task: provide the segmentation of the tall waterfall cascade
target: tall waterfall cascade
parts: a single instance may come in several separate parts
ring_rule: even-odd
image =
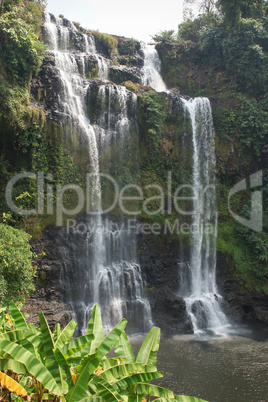
[[[190,118],[192,129],[193,163],[193,179],[192,183],[194,192],[193,205],[192,226],[193,230],[190,262],[188,263],[183,282],[184,289],[181,289],[185,296],[187,310],[191,318],[195,332],[207,328],[219,328],[227,324],[227,320],[225,315],[221,309],[221,297],[218,293],[215,276],[216,272],[216,249],[217,227],[217,213],[216,196],[215,173],[216,163],[215,156],[214,133],[212,114],[209,100],[206,98],[196,98],[188,101],[183,100],[186,112]]]
[[[142,84],[145,86],[150,86],[158,92],[166,92],[167,88],[162,78],[161,73],[161,62],[157,51],[154,45],[144,45],[142,49],[144,56],[144,66],[141,71],[142,75]]]
[[[43,28],[43,37],[49,46],[48,55],[56,60],[51,67],[57,82],[57,107],[54,111],[56,118],[62,122],[71,122],[74,130],[87,140],[92,179],[90,188],[91,198],[91,205],[95,213],[82,218],[87,228],[86,234],[72,233],[68,234],[68,251],[61,272],[61,283],[64,300],[72,307],[81,334],[85,331],[94,304],[100,304],[104,325],[108,329],[124,317],[128,320],[128,332],[146,332],[153,326],[149,301],[144,296],[144,282],[137,255],[136,233],[126,230],[120,219],[110,217],[102,214],[102,189],[99,177],[102,152],[114,148],[120,151],[120,145],[129,139],[137,124],[137,95],[130,91],[124,86],[117,85],[109,81],[110,61],[96,51],[94,36],[80,32],[70,21],[45,13]],[[217,213],[215,175],[215,154],[213,121],[209,100],[205,98],[186,99],[173,95],[181,106],[184,116],[184,126],[190,119],[192,130],[192,153],[193,157],[192,184],[195,196],[193,200],[191,246],[189,259],[179,263],[180,285],[179,295],[183,297],[195,332],[205,329],[219,328],[227,324],[227,320],[221,308],[221,297],[217,290],[215,274],[216,266]],[[161,76],[161,64],[157,51],[153,45],[143,45],[142,50],[144,57],[144,65],[139,70],[143,85],[150,86],[158,92],[169,92]],[[88,103],[91,99],[98,110],[90,122]],[[97,71],[98,79],[89,78],[92,67]]]
[[[136,234],[126,230],[121,226],[102,216],[101,203],[102,192],[99,177],[99,152],[106,146],[116,142],[120,142],[127,134],[137,112],[137,99],[135,94],[120,86],[107,82],[99,86],[99,95],[102,100],[102,112],[97,122],[91,123],[87,115],[86,100],[90,90],[91,81],[87,77],[88,62],[92,57],[97,59],[99,79],[104,80],[108,79],[109,64],[103,56],[97,54],[93,36],[80,33],[71,22],[45,13],[45,20],[43,26],[43,35],[50,48],[47,52],[55,57],[55,74],[58,78],[60,87],[58,98],[59,109],[56,114],[63,119],[69,119],[77,131],[87,138],[90,163],[94,179],[91,184],[92,202],[96,215],[86,217],[87,232],[86,236],[70,234],[68,239],[69,243],[69,251],[61,271],[61,283],[65,301],[71,305],[80,331],[84,333],[94,304],[100,304],[104,326],[108,329],[124,317],[128,320],[128,332],[146,332],[152,327],[150,304],[143,295],[144,282],[138,262],[136,247]]]

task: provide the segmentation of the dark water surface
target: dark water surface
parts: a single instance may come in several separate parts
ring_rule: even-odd
[[[164,372],[164,378],[157,380],[157,384],[172,390],[177,394],[189,395],[202,398],[210,402],[218,401],[223,402],[253,402],[268,401],[268,328],[260,328],[256,329],[242,328],[237,329],[231,328],[229,334],[215,335],[198,335],[177,336],[170,338],[161,337],[157,366],[158,370]],[[138,337],[131,340],[135,353],[138,349],[142,339]]]

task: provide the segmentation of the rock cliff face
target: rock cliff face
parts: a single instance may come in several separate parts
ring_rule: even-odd
[[[159,236],[145,235],[140,234],[138,239],[139,251],[139,259],[142,271],[146,278],[146,294],[149,299],[151,305],[154,324],[160,327],[164,333],[170,334],[189,333],[193,333],[193,328],[192,323],[187,313],[184,299],[177,294],[180,286],[180,276],[179,263],[182,258],[179,241],[172,239],[168,236],[164,238]]]
[[[250,292],[245,285],[245,281],[238,277],[229,260],[228,264],[225,254],[218,252],[217,264],[218,268],[217,273],[217,280],[219,289],[225,300],[225,306],[228,314],[235,322],[248,321],[257,321],[263,323],[268,324],[268,308],[267,297],[264,293]]]
[[[63,328],[73,317],[73,313],[70,306],[63,302],[62,291],[60,284],[60,278],[64,261],[65,250],[64,229],[55,227],[47,227],[42,234],[41,240],[37,241],[36,240],[31,243],[33,251],[38,255],[45,253],[45,255],[37,258],[35,262],[38,267],[38,272],[35,285],[37,287],[35,292],[23,307],[24,311],[29,314],[29,321],[39,325],[38,312],[43,310],[51,327],[55,326],[58,321]]]
[[[117,50],[112,54],[102,37],[82,30],[75,30],[72,23],[64,19],[57,26],[59,30],[68,28],[68,42],[61,44],[67,53],[72,47],[72,55],[67,57],[72,75],[78,77],[72,102],[76,100],[78,93],[83,93],[84,103],[82,119],[87,118],[95,131],[99,155],[99,166],[102,171],[118,176],[118,180],[125,184],[126,179],[137,177],[137,171],[144,168],[148,160],[151,164],[141,180],[153,179],[166,172],[155,172],[151,156],[147,158],[151,146],[148,122],[151,110],[156,110],[155,104],[148,105],[143,103],[142,95],[152,89],[141,85],[144,61],[141,46],[137,41],[114,36],[117,42]],[[193,325],[187,312],[184,299],[178,295],[186,262],[190,261],[188,239],[177,239],[172,236],[158,236],[137,234],[137,253],[142,279],[145,283],[144,294],[150,303],[152,322],[168,334],[193,333]],[[87,265],[87,233],[75,235],[68,233],[66,228],[48,226],[43,232],[41,238],[32,242],[34,251],[45,251],[45,256],[38,259],[38,277],[36,281],[36,291],[25,307],[32,321],[36,321],[38,310],[43,309],[52,327],[58,321],[64,326],[75,313],[70,301],[70,288],[76,284],[80,265]],[[81,115],[72,113],[69,108],[68,99],[64,102],[68,89],[59,68],[56,52],[50,52],[46,54],[41,72],[32,82],[32,104],[45,109],[47,120],[47,131],[51,131],[51,137],[61,141],[70,149],[75,150],[77,163],[92,169],[92,161],[88,152],[88,140],[79,122]],[[173,89],[168,93],[158,94],[165,105],[166,117],[161,132],[161,152],[169,162],[160,169],[172,169],[180,175],[179,180],[190,177],[192,169],[192,149],[187,118],[177,90]],[[260,294],[253,294],[246,290],[243,283],[231,269],[225,255],[218,253],[217,274],[218,287],[226,302],[226,312],[236,319],[256,320],[267,323],[268,317],[267,297]],[[123,221],[118,216],[118,210],[110,218],[115,224]],[[103,198],[108,201],[111,197],[108,187],[104,192]],[[77,219],[78,223],[86,222],[86,218],[81,214]],[[68,287],[64,277],[68,270]],[[52,16],[50,22],[55,25],[56,21]],[[78,259],[83,261],[79,266]]]

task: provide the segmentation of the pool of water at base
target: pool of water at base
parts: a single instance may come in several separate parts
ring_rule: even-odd
[[[242,326],[238,327],[232,326],[218,332],[209,332],[192,335],[184,335],[169,337],[162,336],[158,353],[157,367],[159,371],[163,371],[163,378],[152,382],[158,385],[172,390],[176,394],[193,396],[198,397],[210,402],[268,402],[268,328],[260,326],[255,327]],[[135,354],[145,337],[138,336],[130,338]]]

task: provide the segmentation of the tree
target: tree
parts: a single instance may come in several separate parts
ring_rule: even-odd
[[[34,19],[32,15],[25,6],[12,7],[12,11],[4,13],[0,19],[0,40],[1,52],[0,59],[4,68],[11,78],[13,83],[18,82],[23,85],[28,83],[29,77],[29,73],[33,72],[37,72],[41,65],[43,60],[43,52],[45,47],[43,43],[39,41],[37,36],[34,31]]]
[[[251,18],[256,19],[262,17],[264,12],[264,3],[266,3],[262,0],[243,0],[241,4],[241,12],[242,18]]]
[[[256,19],[261,18],[264,14],[264,9],[267,1],[261,0],[218,0],[218,4],[224,16],[227,27],[231,28],[235,25],[243,18],[251,18]]]
[[[189,13],[189,4],[190,6],[192,5],[196,12],[198,12],[204,14],[211,14],[217,12],[217,1],[215,0],[184,0],[184,10],[187,10]],[[191,11],[191,6],[190,9]]]
[[[200,6],[200,9],[203,13],[208,14],[214,13],[217,10],[216,5],[216,1],[214,0],[203,0]]]
[[[224,16],[224,19],[228,28],[232,28],[232,26],[237,25],[241,18],[241,6],[242,0],[218,0],[218,4]]]
[[[0,224],[0,306],[7,305],[10,300],[13,300],[17,302],[23,301],[25,297],[29,295],[34,290],[33,279],[35,273],[35,269],[32,265],[32,259],[33,255],[30,249],[29,241],[30,237],[28,234],[21,230],[16,229],[4,224]]]

